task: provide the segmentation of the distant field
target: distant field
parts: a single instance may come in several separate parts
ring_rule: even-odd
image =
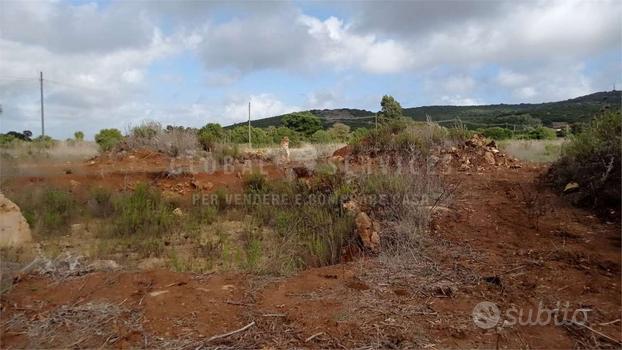
[[[499,147],[506,153],[521,160],[538,163],[549,163],[558,159],[560,155],[565,139],[557,139],[555,140],[506,140],[498,142]]]

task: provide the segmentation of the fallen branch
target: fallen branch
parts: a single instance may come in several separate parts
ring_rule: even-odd
[[[255,322],[254,321],[241,328],[225,334],[217,335],[211,337],[206,341],[208,342],[219,339],[225,338],[234,334],[242,332],[255,325]]]
[[[312,335],[309,337],[305,339],[305,343],[309,342],[310,341],[318,336],[319,336],[325,333],[325,332],[322,331]]]
[[[572,321],[572,324],[582,327],[612,342],[613,342],[618,345],[622,345],[622,343],[621,341],[611,337],[586,325],[576,322]]]

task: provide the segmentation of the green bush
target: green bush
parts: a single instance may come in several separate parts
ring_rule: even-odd
[[[257,171],[254,171],[245,175],[244,174],[243,183],[244,187],[247,191],[254,192],[260,192],[265,189],[266,189],[267,185],[267,181],[265,175]]]
[[[32,140],[32,146],[41,149],[47,149],[52,148],[55,144],[55,140],[49,136],[45,135],[45,136],[42,135]]]
[[[528,139],[549,140],[551,140],[556,139],[557,135],[555,130],[550,128],[540,126],[533,129],[529,131],[526,135]]]
[[[342,123],[337,122],[330,128],[329,128],[327,132],[330,138],[334,143],[334,141],[341,142],[347,142],[349,138],[350,131],[350,127],[349,126]]]
[[[481,130],[481,132],[485,137],[497,140],[501,140],[510,139],[512,136],[512,131],[508,129],[500,127],[492,127]]]
[[[98,145],[102,151],[110,151],[123,139],[123,135],[121,133],[118,129],[103,129],[95,135],[95,140]]]
[[[45,235],[61,232],[68,227],[71,219],[78,211],[78,207],[70,192],[61,189],[51,188],[45,188],[40,191],[33,191],[15,199],[23,214],[30,226],[40,234]]]
[[[333,142],[333,139],[331,135],[325,130],[317,130],[312,136],[311,134],[310,140],[314,143],[328,143]]]
[[[83,141],[84,139],[84,133],[81,131],[77,131],[74,133],[74,137],[75,141]]]
[[[209,123],[198,130],[198,138],[200,143],[205,150],[213,150],[213,149],[217,143],[221,143],[224,141],[225,131],[220,124],[214,123]]]
[[[381,110],[378,114],[379,119],[383,122],[386,122],[403,118],[403,111],[400,103],[391,96],[387,95],[383,95],[381,102]]]
[[[318,129],[319,131],[322,127],[322,123],[320,118],[316,116],[309,112],[301,112],[297,113],[292,113],[285,116],[280,120],[283,126],[292,130],[300,133],[308,137],[315,133]]]
[[[577,133],[570,136],[570,141],[562,149],[562,156],[551,168],[550,173],[553,183],[561,189],[570,182],[576,182],[580,185],[580,189],[575,199],[576,204],[598,208],[614,208],[619,216],[621,199],[620,191],[621,175],[622,117],[620,111],[615,112],[611,111],[597,117],[592,122]]]
[[[172,228],[174,221],[174,217],[172,213],[172,208],[162,198],[159,192],[153,190],[146,184],[139,184],[133,192],[122,195],[114,199],[113,204],[114,212],[112,220],[113,222],[113,234],[120,235],[132,235],[136,234],[159,235],[168,231]]]

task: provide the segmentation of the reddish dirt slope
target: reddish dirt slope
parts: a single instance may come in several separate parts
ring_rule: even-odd
[[[574,208],[549,190],[535,185],[537,176],[544,170],[526,167],[521,169],[498,168],[482,174],[459,173],[450,176],[450,181],[461,184],[452,205],[436,217],[429,237],[421,239],[421,250],[404,257],[367,259],[348,264],[308,270],[290,278],[272,278],[242,275],[193,275],[159,271],[147,273],[132,272],[96,273],[59,282],[36,276],[27,277],[2,297],[2,347],[166,347],[197,348],[201,346],[338,348],[367,346],[387,348],[411,347],[420,348],[525,348],[620,347],[615,341],[621,339],[620,264],[620,226],[602,223],[588,212]],[[507,325],[486,330],[476,327],[472,318],[473,307],[483,301],[494,302],[502,312],[510,308],[537,311],[539,303],[550,309],[568,302],[570,309],[588,308],[588,328],[577,325]],[[35,326],[43,324],[61,309],[104,302],[116,305],[123,312],[100,323],[100,328],[86,334],[78,332],[79,325],[69,322],[55,325],[55,338],[37,339]],[[209,339],[250,324],[249,328],[222,338]]]

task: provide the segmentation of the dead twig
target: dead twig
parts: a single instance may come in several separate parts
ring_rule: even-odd
[[[255,321],[252,322],[241,328],[224,334],[218,335],[213,336],[209,338],[206,342],[210,342],[214,340],[225,338],[230,336],[234,334],[242,332],[255,325]]]
[[[304,342],[306,343],[319,336],[323,334],[325,334],[325,332],[321,331],[323,332],[319,332],[314,334],[307,338],[306,338]]]
[[[605,334],[586,325],[573,321],[570,322],[573,324],[582,327],[592,332],[597,335],[606,339],[616,344],[617,345],[621,345],[622,347],[622,343],[621,341],[614,338]]]

